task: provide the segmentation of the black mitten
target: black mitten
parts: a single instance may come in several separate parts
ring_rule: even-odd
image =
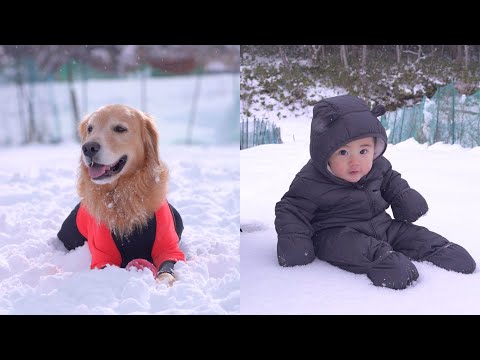
[[[393,213],[395,219],[401,221],[414,222],[423,215],[427,213],[428,209],[428,205],[426,201],[420,193],[413,189],[409,188],[396,196],[391,205]]]
[[[300,234],[293,234],[285,235],[283,234],[278,236],[277,251],[277,255],[279,264],[286,267],[300,265],[305,265],[312,262],[315,258],[313,243],[310,237]]]

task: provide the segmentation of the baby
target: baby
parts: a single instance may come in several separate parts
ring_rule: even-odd
[[[389,161],[381,155],[386,151],[387,139],[385,130],[377,118],[385,113],[384,106],[376,106],[371,111],[364,101],[355,96],[343,95],[322,100],[314,106],[311,128],[310,159],[296,176],[287,192],[276,205],[275,227],[278,234],[277,255],[280,266],[303,265],[312,262],[317,257],[347,271],[367,275],[374,285],[397,289],[404,289],[418,278],[419,274],[411,260],[428,261],[442,268],[462,273],[472,273],[476,266],[475,261],[464,248],[425,228],[411,224],[428,211],[427,203],[420,193],[410,187],[398,172],[394,171]],[[392,206],[393,220],[384,210]]]

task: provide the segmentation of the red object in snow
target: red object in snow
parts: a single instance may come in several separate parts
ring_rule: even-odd
[[[148,261],[144,259],[139,258],[131,261],[126,265],[126,270],[131,270],[129,269],[135,268],[141,270],[145,268],[146,268],[152,271],[154,278],[156,278],[157,272],[155,265]]]

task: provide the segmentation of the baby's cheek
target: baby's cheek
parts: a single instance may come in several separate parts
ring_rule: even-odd
[[[367,161],[366,168],[366,172],[369,172],[371,169],[373,165],[373,163],[374,162],[370,161],[368,163]]]

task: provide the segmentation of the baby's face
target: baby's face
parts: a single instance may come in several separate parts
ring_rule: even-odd
[[[368,174],[372,167],[374,152],[374,137],[367,137],[349,143],[336,150],[334,154],[330,158],[328,163],[335,176],[352,183],[358,182],[364,175]]]

